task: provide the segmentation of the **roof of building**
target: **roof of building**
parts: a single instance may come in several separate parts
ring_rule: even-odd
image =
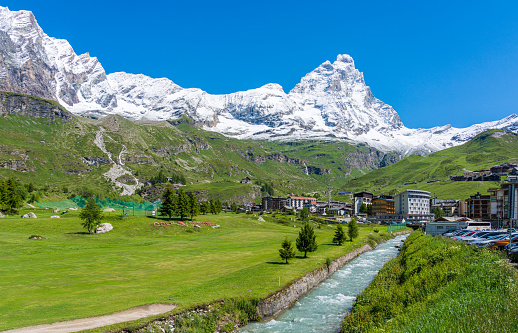
[[[382,200],[388,202],[393,202],[395,201],[391,199],[379,198],[374,198],[373,201],[378,200]]]
[[[410,194],[421,194],[429,196],[431,192],[428,191],[418,190],[407,189],[403,191],[395,195],[395,196],[399,196],[404,194],[406,192]]]
[[[363,196],[364,194],[369,196],[373,197],[373,193],[364,191],[355,193],[354,194],[355,197],[359,196]]]
[[[454,216],[450,217],[444,216],[445,217],[441,217],[435,220],[435,222],[449,222],[466,221],[472,221],[472,219],[465,217]]]
[[[315,200],[316,202],[316,198],[310,197],[294,196],[289,196],[288,199],[300,199]]]

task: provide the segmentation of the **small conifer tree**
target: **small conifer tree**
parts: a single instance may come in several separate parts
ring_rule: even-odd
[[[189,207],[189,215],[191,216],[191,220],[192,220],[194,216],[198,215],[198,214],[200,210],[200,205],[195,195],[194,196],[194,192],[190,192],[188,199],[189,204],[188,209]]]
[[[359,232],[358,231],[357,219],[353,216],[348,224],[348,235],[350,239],[351,243],[352,242],[354,238],[358,237]]]
[[[333,238],[333,243],[339,245],[339,246],[343,244],[346,239],[346,236],[344,231],[341,225],[340,224],[338,225]]]
[[[295,257],[296,253],[295,249],[293,247],[292,242],[288,240],[286,235],[284,242],[283,240],[281,245],[281,249],[279,249],[279,254],[281,258],[282,259],[286,261],[286,264],[288,264],[288,259],[293,258]]]
[[[189,199],[181,187],[177,195],[176,210],[176,215],[180,216],[181,220],[182,220],[189,215]]]
[[[173,191],[169,185],[166,189],[162,198],[162,203],[159,211],[161,215],[167,215],[170,219],[175,212],[176,208],[174,207],[176,206],[175,201],[175,196]]]
[[[102,213],[101,209],[97,204],[93,198],[89,198],[85,207],[83,207],[79,215],[79,219],[83,220],[82,226],[89,231],[89,234],[92,234],[94,229],[98,226],[102,218]]]
[[[307,252],[314,252],[318,246],[316,242],[316,237],[313,228],[308,224],[310,223],[305,223],[305,225],[301,227],[298,238],[296,240],[296,246],[299,251],[304,253],[304,258],[308,257],[307,256]]]

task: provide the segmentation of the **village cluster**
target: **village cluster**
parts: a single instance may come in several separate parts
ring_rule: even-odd
[[[501,183],[499,188],[490,188],[487,194],[482,194],[478,192],[463,200],[449,200],[432,197],[429,191],[407,189],[394,195],[383,194],[376,196],[370,192],[364,191],[355,193],[349,192],[339,192],[338,196],[346,196],[353,202],[334,200],[320,201],[313,197],[299,196],[277,197],[267,196],[262,198],[262,202],[258,204],[251,203],[245,204],[243,208],[250,211],[299,211],[305,207],[313,214],[344,217],[356,216],[361,221],[387,224],[404,223],[415,228],[426,228],[427,232],[434,235],[443,233],[448,230],[463,228],[467,226],[476,230],[491,229],[499,229],[514,225],[518,219],[518,165],[507,163],[503,163],[493,167],[489,170],[466,172],[463,176],[454,176],[459,182],[461,177],[466,181],[495,180],[506,176],[507,180]]]

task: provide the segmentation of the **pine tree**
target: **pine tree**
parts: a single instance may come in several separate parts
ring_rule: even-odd
[[[181,220],[184,220],[184,216],[185,217],[189,215],[189,200],[182,188],[180,188],[180,189],[177,196],[176,215],[180,216]]]
[[[304,224],[299,232],[299,236],[296,240],[296,246],[299,251],[304,253],[304,258],[308,257],[307,256],[307,252],[314,252],[318,246],[316,242],[316,237],[313,228],[307,223]]]
[[[198,214],[200,210],[200,205],[195,195],[194,196],[194,192],[190,192],[188,199],[189,203],[189,215],[191,216],[191,220],[192,220],[194,216],[198,215]]]
[[[354,238],[358,237],[358,227],[357,222],[355,217],[352,217],[350,222],[348,224],[348,232],[347,232],[351,242],[352,242]]]
[[[7,185],[5,180],[0,179],[0,208],[2,211],[6,211],[7,209]]]
[[[94,230],[102,219],[102,211],[93,198],[89,198],[87,203],[85,207],[83,207],[78,217],[83,220],[82,226],[89,231],[89,234],[92,234]]]
[[[222,210],[222,205],[219,199],[218,198],[215,202],[216,214],[219,214]]]
[[[300,217],[305,221],[309,218],[310,214],[308,207],[303,207],[303,208],[300,213]]]
[[[166,189],[162,198],[162,203],[159,211],[161,216],[162,215],[167,215],[170,219],[176,210],[175,196],[170,186],[169,185]]]
[[[210,210],[210,205],[208,201],[204,201],[200,203],[200,211],[203,215],[207,214]]]
[[[338,245],[342,245],[346,239],[346,237],[343,229],[341,225],[339,224],[337,227],[337,228],[334,235],[333,242],[334,243]]]
[[[284,241],[283,241],[281,245],[282,249],[279,249],[279,254],[281,258],[282,259],[286,261],[286,264],[288,264],[288,259],[293,258],[295,257],[296,253],[295,249],[293,247],[292,242],[288,240],[286,235],[286,237]]]
[[[238,213],[238,208],[237,204],[233,202],[231,205],[231,210],[236,213]]]
[[[366,204],[364,203],[362,203],[359,210],[359,213],[365,214],[368,213],[368,209]]]
[[[209,210],[211,214],[215,214],[217,213],[215,201],[214,200],[210,200],[209,203]]]
[[[7,208],[7,210],[11,213],[16,213],[18,208],[22,206],[22,198],[19,194],[17,187],[18,187],[18,182],[13,178],[9,178],[6,183],[5,188],[6,186],[6,193],[5,204]]]

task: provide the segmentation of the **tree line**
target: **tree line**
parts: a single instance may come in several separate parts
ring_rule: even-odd
[[[182,221],[186,217],[192,218],[200,213],[205,215],[206,213],[219,214],[222,209],[222,203],[218,200],[212,200],[204,201],[200,203],[193,192],[191,192],[187,195],[182,188],[175,192],[169,185],[166,189],[162,198],[162,203],[158,212],[163,216],[167,216],[170,218],[173,216],[179,216]]]

